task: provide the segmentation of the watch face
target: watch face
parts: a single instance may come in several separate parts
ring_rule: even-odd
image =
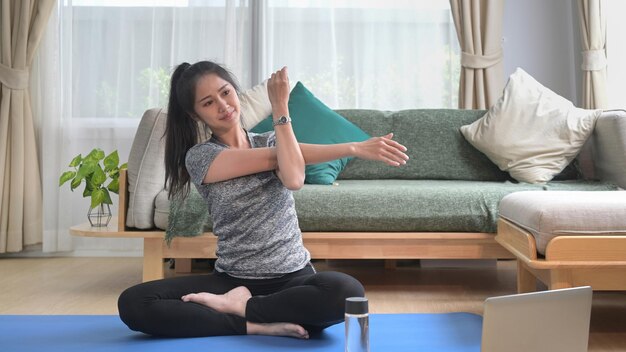
[[[275,125],[281,125],[289,123],[290,119],[289,117],[283,115],[278,118],[274,124]]]

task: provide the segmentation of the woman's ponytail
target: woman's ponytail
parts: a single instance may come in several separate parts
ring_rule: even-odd
[[[196,122],[189,114],[189,110],[184,108],[179,98],[187,98],[189,92],[185,91],[187,84],[178,84],[185,80],[184,73],[188,70],[191,65],[185,62],[179,65],[172,74],[165,134],[165,185],[170,199],[177,195],[186,196],[189,191],[189,184],[190,178],[185,165],[186,152],[198,142],[198,126]]]

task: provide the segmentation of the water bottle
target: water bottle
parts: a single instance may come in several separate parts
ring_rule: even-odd
[[[345,352],[369,352],[369,327],[368,304],[368,300],[363,297],[352,297],[346,299],[345,308]]]

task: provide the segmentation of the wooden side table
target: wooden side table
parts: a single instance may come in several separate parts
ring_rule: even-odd
[[[164,240],[164,233],[162,230],[154,231],[127,230],[123,231],[118,230],[119,223],[118,219],[114,216],[107,227],[92,227],[88,222],[70,227],[70,234],[75,236],[92,237],[119,238],[143,238],[144,247],[143,260],[143,282],[160,279],[164,278],[164,258],[215,258],[216,240],[217,238],[210,233],[206,233],[196,237],[174,238],[170,246],[167,245]]]

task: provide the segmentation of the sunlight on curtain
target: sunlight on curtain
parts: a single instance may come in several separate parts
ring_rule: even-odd
[[[210,59],[227,64],[240,80],[243,87],[250,87],[284,65],[289,66],[293,81],[301,80],[325,102],[335,108],[373,108],[390,110],[423,107],[456,107],[459,70],[459,50],[448,1],[393,1],[378,0],[360,1],[348,0],[305,1],[275,0],[259,1],[266,15],[258,29],[268,47],[262,48],[265,55],[257,55],[263,68],[259,76],[252,78],[252,30],[249,26],[252,14],[247,1],[168,1],[164,3],[141,0],[126,1],[82,0],[63,7],[61,17],[65,18],[62,29],[71,32],[71,56],[67,64],[72,70],[72,116],[78,118],[104,117],[113,118],[139,117],[146,108],[165,105],[167,97],[167,84],[172,67],[178,62]],[[228,5],[236,8],[235,13],[227,13]]]
[[[168,1],[182,6],[164,6],[157,1],[84,1],[76,2],[82,6],[64,6],[61,10],[63,38],[71,53],[64,65],[71,71],[72,103],[72,117],[77,118],[138,118],[147,108],[166,105],[169,86],[169,77],[174,66],[183,61],[193,62],[207,59],[227,64],[245,86],[249,86],[249,50],[248,12],[246,2],[238,1]],[[235,11],[234,16],[230,17],[230,10]],[[98,3],[108,3],[109,6],[102,6]],[[118,3],[126,6],[110,6]],[[228,45],[235,42],[236,46]]]
[[[61,0],[52,19],[38,58],[33,90],[40,92],[36,107],[41,117],[39,127],[44,185],[44,252],[71,251],[93,254],[110,251],[135,253],[141,251],[141,243],[137,241],[71,237],[68,232],[70,225],[85,222],[89,202],[80,193],[58,188],[58,178],[72,157],[98,146],[106,152],[118,150],[122,161],[126,162],[139,119],[145,110],[154,107],[165,107],[168,96],[169,78],[174,66],[184,61],[191,62],[207,59],[226,64],[239,80],[243,88],[251,87],[284,65],[289,66],[292,83],[300,80],[324,102],[334,108],[371,108],[389,110],[432,107],[453,108],[457,106],[459,66],[459,49],[448,1],[327,0],[323,1],[250,0]]]
[[[244,86],[250,86],[247,69],[250,65],[248,16],[247,1],[139,1],[95,1],[84,0],[80,1],[60,1],[58,9],[52,18],[36,62],[37,71],[33,73],[33,90],[38,92],[36,103],[42,160],[44,199],[44,252],[72,251],[79,255],[135,255],[141,253],[141,241],[128,239],[86,238],[69,236],[69,227],[86,221],[89,199],[82,197],[82,186],[72,193],[68,187],[58,188],[59,175],[68,169],[67,164],[75,155],[88,153],[93,147],[99,147],[107,153],[118,149],[122,163],[127,160],[139,120],[146,109],[153,107],[165,107],[169,90],[169,76],[175,65],[184,61],[193,62],[206,59],[224,63],[236,74]],[[112,212],[117,214],[118,197],[113,197]]]
[[[300,80],[316,94],[320,99],[333,108],[364,108],[390,110],[417,108],[452,108],[457,107],[460,52],[448,1],[381,1],[373,0],[307,1],[269,0],[266,28],[269,46],[266,72],[288,64],[293,81]]]
[[[626,40],[624,40],[623,17],[626,12],[626,3],[622,0],[605,0],[602,4],[606,7],[607,19],[607,81],[608,107],[614,109],[626,109],[626,91],[625,87],[626,77]]]

